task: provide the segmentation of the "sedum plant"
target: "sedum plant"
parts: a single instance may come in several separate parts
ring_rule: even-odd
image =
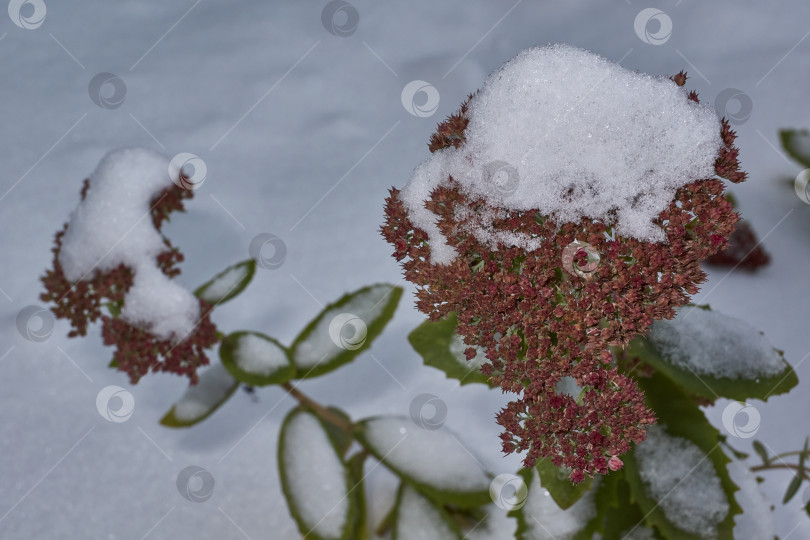
[[[175,283],[182,254],[160,233],[161,224],[193,195],[183,171],[153,151],[131,148],[108,153],[81,189],[81,202],[55,240],[53,268],[44,275],[42,299],[71,324],[70,337],[85,336],[91,323],[100,320],[105,344],[115,347],[110,366],[127,373],[133,384],[149,372],[172,372],[189,378],[189,388],[160,421],[165,427],[187,428],[207,419],[240,387],[282,386],[298,403],[282,423],[276,452],[282,489],[293,520],[306,539],[599,538],[732,538],[742,509],[762,526],[746,537],[768,538],[769,511],[739,453],[706,419],[700,407],[730,397],[728,433],[744,439],[751,430],[735,417],[751,405],[740,401],[785,393],[799,382],[790,367],[762,335],[744,322],[688,302],[705,277],[699,262],[724,248],[738,218],[724,195],[722,179],[741,182],[733,131],[683,89],[685,73],[667,80],[631,73],[589,53],[565,46],[527,50],[496,73],[437,129],[429,144],[434,156],[417,169],[407,187],[390,191],[382,233],[417,289],[417,307],[430,318],[408,335],[416,355],[462,385],[480,384],[515,396],[497,415],[504,453],[524,452],[524,469],[490,472],[443,422],[420,415],[419,408],[436,396],[420,395],[410,416],[384,415],[359,419],[316,400],[298,388],[306,379],[327,375],[365,353],[393,316],[403,290],[384,283],[361,288],[325,307],[288,346],[261,331],[239,330],[224,335],[210,320],[211,311],[246,290],[258,263],[250,259],[229,267],[192,292]],[[380,464],[400,479],[394,503],[385,517],[372,523],[364,480]],[[806,478],[807,450],[775,456],[759,441],[754,447],[764,462],[753,469],[794,468],[797,473],[784,500],[794,497]],[[799,464],[782,465],[794,455]]]

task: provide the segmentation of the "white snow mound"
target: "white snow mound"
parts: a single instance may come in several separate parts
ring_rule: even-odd
[[[620,235],[656,242],[665,241],[664,232],[651,221],[669,204],[678,188],[694,180],[714,177],[714,163],[721,145],[720,123],[713,109],[689,101],[686,91],[669,79],[633,72],[590,52],[562,44],[525,50],[488,77],[479,93],[470,102],[464,146],[440,150],[416,168],[401,196],[413,224],[429,235],[432,263],[448,264],[457,256],[435,224],[436,216],[424,206],[434,188],[447,183],[450,175],[467,195],[484,197],[491,207],[509,210],[538,210],[559,224],[587,217],[611,224]],[[493,246],[499,241],[531,249],[531,240],[521,235],[495,235],[485,222],[493,218],[482,212],[482,222],[471,232]]]
[[[100,162],[90,178],[90,187],[85,198],[72,213],[59,257],[66,279],[75,281],[92,278],[95,270],[107,272],[123,264],[134,270],[133,284],[125,296],[121,318],[131,324],[146,328],[159,338],[180,341],[192,331],[199,318],[199,303],[192,293],[164,275],[156,265],[156,256],[166,249],[160,232],[156,230],[152,222],[150,204],[161,191],[174,185],[169,174],[169,159],[154,151],[142,148],[125,148],[110,152]]]

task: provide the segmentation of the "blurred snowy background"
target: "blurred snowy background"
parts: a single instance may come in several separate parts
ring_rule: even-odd
[[[656,5],[642,0],[603,2],[379,2],[350,0],[360,22],[349,36],[334,35],[321,21],[325,2],[177,1],[167,2],[11,1],[8,16],[0,18],[0,106],[3,173],[0,183],[0,332],[0,537],[14,539],[299,538],[279,490],[275,453],[279,422],[295,402],[277,388],[260,390],[256,401],[242,391],[206,422],[189,430],[171,430],[156,423],[187,386],[179,376],[153,375],[131,388],[124,374],[107,368],[112,352],[102,346],[96,326],[85,339],[67,340],[64,320],[44,342],[26,341],[16,327],[17,314],[28,305],[39,305],[39,277],[50,264],[52,239],[76,204],[81,183],[109,149],[142,144],[172,155],[189,151],[205,161],[208,176],[183,214],[163,229],[186,256],[180,281],[193,289],[232,262],[247,258],[250,241],[261,232],[283,238],[288,257],[278,270],[260,270],[246,293],[213,313],[215,321],[225,333],[242,328],[261,331],[287,344],[323,305],[362,285],[384,280],[406,286],[400,310],[368,354],[325,378],[305,382],[300,388],[358,418],[381,412],[406,414],[412,398],[426,392],[439,396],[448,406],[447,425],[461,434],[494,473],[516,471],[520,460],[501,458],[494,415],[506,398],[477,385],[461,387],[436,370],[423,367],[405,337],[421,320],[389,246],[377,235],[387,188],[405,184],[413,168],[427,156],[428,135],[491,71],[526,47],[556,42],[573,43],[642,73],[673,74],[685,68],[702,100],[737,116],[741,161],[751,180],[732,189],[774,261],[755,275],[712,268],[698,300],[759,327],[795,367],[802,383],[791,394],[755,404],[762,417],[757,437],[776,451],[799,449],[809,433],[807,385],[810,381],[808,322],[810,210],[784,181],[801,169],[778,150],[779,127],[810,127],[810,3],[784,2],[663,0]],[[810,520],[800,509],[804,493],[784,508],[778,503],[790,475],[771,473],[762,488],[774,503],[780,538],[810,538]],[[112,383],[129,389],[135,398],[135,411],[125,423],[109,423],[95,410],[97,392]],[[174,481],[188,464],[206,468],[216,480],[214,495],[203,504],[181,498]],[[441,98],[433,114],[414,115],[403,106],[402,89],[413,80],[427,81]],[[377,471],[371,475],[377,515],[391,500],[392,480]],[[633,26],[638,13],[651,6],[665,13],[638,34]],[[716,426],[726,401],[708,411]],[[732,439],[737,447],[748,452],[751,439]],[[671,34],[661,31],[661,20],[672,22]]]

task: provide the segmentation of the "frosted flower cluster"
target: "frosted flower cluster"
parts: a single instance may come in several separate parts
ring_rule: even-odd
[[[390,191],[381,233],[392,246],[408,280],[417,285],[417,307],[435,321],[455,312],[468,359],[482,348],[490,361],[481,370],[516,399],[498,414],[504,452],[526,452],[527,467],[541,457],[571,468],[573,481],[622,466],[618,457],[645,437],[645,428],[656,421],[635,381],[619,371],[610,348],[625,345],[659,319],[670,319],[706,279],[699,262],[725,247],[738,217],[724,196],[722,177],[736,183],[746,178],[738,167],[735,133],[710,110],[700,105],[696,93],[684,91],[685,73],[667,79],[636,74],[585,51],[561,45],[525,51],[489,77],[482,88],[440,125],[430,141],[431,158],[417,168],[407,187]],[[568,376],[583,390],[577,397],[556,391],[556,384]],[[502,172],[493,176],[491,162]]]

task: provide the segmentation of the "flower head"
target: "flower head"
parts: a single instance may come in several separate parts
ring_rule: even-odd
[[[524,464],[531,467],[537,459],[546,458],[558,466],[570,466],[574,483],[586,474],[603,473],[622,467],[618,457],[645,438],[645,428],[656,421],[634,379],[620,372],[611,351],[646,331],[654,319],[673,318],[675,308],[686,304],[706,277],[699,262],[724,248],[738,218],[723,194],[723,182],[715,177],[694,178],[677,188],[668,204],[655,215],[652,224],[664,241],[641,239],[617,232],[617,212],[600,219],[582,217],[572,222],[537,210],[499,204],[449,176],[436,182],[422,205],[436,217],[433,224],[455,256],[436,262],[436,234],[426,231],[425,220],[413,220],[413,205],[403,200],[402,192],[392,188],[386,202],[382,235],[394,248],[394,256],[403,263],[405,278],[417,285],[417,307],[434,321],[454,312],[458,318],[457,332],[468,346],[483,347],[490,362],[481,369],[505,391],[518,396],[497,415],[504,452],[526,452]],[[429,145],[432,153],[465,148],[470,108],[479,96],[470,96],[458,112],[440,124]],[[735,183],[745,179],[745,173],[739,171],[733,133],[725,119],[718,123],[720,146],[714,161],[714,173]],[[583,391],[575,397],[556,390],[562,377],[572,377]],[[672,78],[679,87],[685,83],[685,72]],[[696,93],[684,94],[683,99],[698,103]],[[576,193],[561,194],[573,201]]]
[[[101,318],[104,344],[115,346],[114,363],[118,369],[127,373],[134,384],[149,371],[166,371],[188,376],[193,384],[197,382],[197,367],[209,364],[205,351],[218,341],[216,328],[210,319],[211,306],[200,300],[199,320],[188,335],[173,340],[153,335],[148,325],[131,323],[119,317],[127,293],[133,285],[134,270],[123,263],[110,270],[102,271],[96,268],[77,281],[67,280],[60,258],[64,237],[70,225],[66,224],[56,235],[53,250],[53,265],[41,279],[46,289],[39,298],[54,305],[50,308],[56,317],[68,319],[72,327],[69,337],[86,335],[89,324]],[[183,200],[193,196],[193,192],[172,185],[161,192],[150,202],[151,221],[157,231],[172,211],[184,211]],[[183,254],[164,237],[163,242],[165,247],[155,258],[155,264],[168,279],[180,274],[177,264],[183,261]],[[84,182],[80,195],[83,202],[90,188],[89,179]],[[101,308],[106,308],[111,315],[104,315]]]

